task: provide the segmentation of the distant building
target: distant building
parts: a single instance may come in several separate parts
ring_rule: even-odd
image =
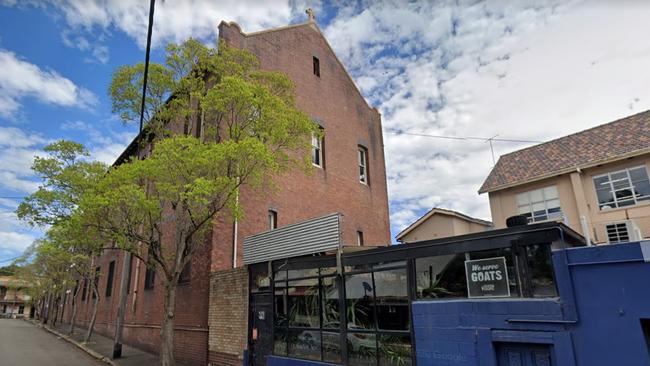
[[[491,229],[493,226],[492,222],[471,217],[459,212],[442,208],[434,207],[429,211],[399,233],[396,237],[397,241],[404,243],[419,241],[480,232]]]
[[[488,193],[493,221],[497,228],[504,228],[507,217],[519,214],[527,216],[530,222],[562,221],[595,243],[616,243],[639,240],[650,237],[650,184],[648,172],[650,164],[650,110],[622,119],[502,156],[481,187],[478,193]]]
[[[30,302],[31,298],[26,291],[28,284],[25,282],[9,276],[0,276],[0,317],[20,318],[30,316],[32,313],[32,306]]]

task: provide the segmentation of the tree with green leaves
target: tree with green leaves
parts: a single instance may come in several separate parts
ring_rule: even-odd
[[[181,45],[168,45],[166,64],[152,64],[146,103],[147,131],[152,134],[144,142],[152,141],[151,154],[144,159],[133,158],[127,163],[113,167],[90,194],[85,195],[79,209],[86,225],[106,240],[129,252],[156,270],[164,288],[164,310],[161,329],[161,365],[174,365],[173,343],[176,290],[179,278],[195,252],[208,241],[207,234],[217,218],[238,218],[243,214],[237,200],[241,187],[259,188],[268,186],[276,176],[290,169],[309,169],[310,137],[319,133],[318,126],[295,106],[292,82],[284,74],[261,70],[255,57],[250,53],[220,44],[218,52],[190,39]],[[126,122],[134,121],[139,112],[139,97],[136,91],[141,90],[142,65],[120,67],[114,75],[110,90],[114,111]],[[173,133],[181,129],[186,133]]]
[[[93,231],[85,230],[82,217],[78,215],[78,206],[83,196],[93,189],[102,177],[106,174],[107,168],[105,164],[89,159],[89,152],[80,144],[72,141],[60,140],[44,147],[45,156],[36,156],[31,169],[43,180],[36,192],[26,197],[17,209],[17,217],[30,225],[49,229],[44,240],[35,243],[22,260],[27,264],[26,270],[29,275],[31,268],[41,274],[36,277],[40,284],[35,290],[40,291],[48,289],[43,284],[49,284],[50,280],[43,277],[52,273],[33,266],[29,262],[33,257],[44,263],[48,259],[44,255],[57,249],[57,260],[62,261],[65,253],[68,263],[67,271],[82,283],[90,284],[90,290],[96,292],[93,279],[95,275],[92,264],[93,258],[101,254],[102,246],[97,237],[91,237]],[[72,297],[73,309],[69,333],[74,331],[76,308],[79,286],[75,286]],[[93,330],[99,296],[97,292],[94,303],[92,320],[86,335],[86,341],[89,341]],[[46,293],[42,295],[52,299],[61,294]],[[59,286],[60,291],[61,282],[53,282]],[[68,281],[68,286],[73,283]]]

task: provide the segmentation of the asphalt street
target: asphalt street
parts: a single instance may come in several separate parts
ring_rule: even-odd
[[[76,347],[48,332],[24,320],[0,319],[0,366],[38,366],[42,365],[53,366],[88,366],[103,365]]]

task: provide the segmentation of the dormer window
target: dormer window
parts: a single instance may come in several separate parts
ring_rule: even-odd
[[[320,77],[320,67],[319,60],[317,57],[313,56],[313,72],[315,76]]]

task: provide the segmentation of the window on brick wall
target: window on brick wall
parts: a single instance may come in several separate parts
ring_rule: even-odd
[[[82,302],[85,302],[87,297],[87,286],[88,284],[87,279],[85,279],[83,280],[82,291]]]
[[[269,210],[268,213],[269,230],[273,230],[277,228],[277,212],[274,210]]]
[[[112,293],[114,278],[115,265],[115,261],[114,260],[109,263],[108,275],[105,292],[105,297],[109,297],[113,294]]]
[[[99,290],[99,280],[101,269],[101,267],[96,267],[95,271],[95,275],[93,280],[94,288],[93,292],[92,293],[92,298],[94,299],[97,297],[96,294]]]
[[[320,65],[319,60],[317,57],[313,56],[313,74],[318,77],[320,77]]]
[[[153,289],[155,281],[155,269],[148,266],[145,272],[145,282],[144,286],[145,290],[149,290]]]
[[[357,245],[359,246],[363,246],[364,244],[364,236],[363,231],[357,231]]]
[[[323,156],[324,156],[323,146],[324,138],[316,134],[312,134],[311,142],[312,146],[312,164],[317,167],[324,168]]]
[[[189,283],[191,279],[191,259],[185,266],[181,272],[178,282],[178,283],[182,284],[185,283]]]
[[[358,146],[358,155],[359,177],[359,181],[364,184],[369,184],[368,169],[368,156],[367,149],[362,146]]]

